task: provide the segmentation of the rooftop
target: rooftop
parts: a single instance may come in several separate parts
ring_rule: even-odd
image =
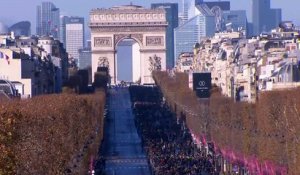
[[[200,12],[203,16],[214,16],[214,15],[211,10],[210,10],[206,4],[199,4],[201,5],[196,5],[196,7]]]
[[[142,6],[134,5],[123,5],[121,6],[116,6],[109,8],[100,8],[92,9],[90,13],[90,14],[101,13],[119,13],[119,12],[126,13],[136,12],[139,13],[165,13],[165,10],[161,8],[156,8],[152,9],[143,7]]]
[[[127,5],[115,6],[110,9],[118,10],[131,9],[129,10],[136,9],[144,9],[144,7],[136,5],[132,5],[131,3],[131,5]]]

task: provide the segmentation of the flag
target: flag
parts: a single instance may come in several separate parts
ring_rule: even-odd
[[[6,59],[7,63],[10,64],[10,62],[9,58],[10,60],[9,56],[0,51],[0,59]]]
[[[5,54],[5,57],[8,63],[9,65],[10,63],[9,56]]]

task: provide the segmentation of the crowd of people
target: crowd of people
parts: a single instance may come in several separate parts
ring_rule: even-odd
[[[213,158],[208,156],[198,148],[193,142],[191,135],[186,127],[185,128],[184,122],[180,122],[170,110],[167,105],[163,104],[162,100],[158,101],[156,99],[162,99],[156,89],[152,90],[135,87],[130,89],[131,93],[131,98],[134,104],[133,108],[135,115],[135,122],[142,140],[143,145],[146,151],[152,168],[153,174],[160,175],[196,175],[217,174],[214,165]],[[146,100],[151,99],[151,104]]]

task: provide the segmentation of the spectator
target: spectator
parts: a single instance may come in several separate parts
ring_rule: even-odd
[[[197,146],[193,143],[191,135],[187,129],[183,127],[183,123],[177,123],[176,117],[170,110],[167,105],[163,104],[158,90],[152,87],[152,89],[149,94],[149,88],[141,87],[135,87],[130,89],[131,91],[131,97],[133,104],[133,109],[136,117],[135,122],[138,128],[138,132],[141,136],[143,144],[146,150],[154,174],[159,175],[190,175],[213,174],[219,174],[214,171],[213,161],[197,148]]]

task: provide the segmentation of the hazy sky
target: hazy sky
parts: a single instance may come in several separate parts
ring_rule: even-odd
[[[89,11],[93,8],[106,7],[110,7],[114,5],[121,5],[128,4],[132,3],[144,6],[149,7],[151,3],[156,2],[178,2],[181,0],[48,0],[53,2],[57,7],[61,9],[61,14],[65,15],[76,16],[81,16],[85,17],[87,22]],[[33,32],[35,31],[36,11],[36,6],[44,0],[0,0],[1,7],[0,14],[0,21],[8,25],[23,20],[29,20],[32,24],[32,28]],[[300,16],[298,13],[300,6],[300,0],[271,0],[273,8],[283,8],[283,20],[292,20],[298,25],[300,25]],[[232,9],[243,9],[247,10],[248,18],[251,22],[251,0],[230,0]]]
[[[61,15],[76,16],[80,16],[85,18],[86,23],[88,23],[89,11],[94,8],[99,8],[103,7],[107,8],[116,5],[127,5],[131,2],[134,4],[149,7],[151,3],[158,2],[173,2],[178,3],[182,0],[47,0],[52,2],[61,10]],[[36,6],[40,4],[43,0],[0,0],[0,21],[9,26],[14,23],[24,20],[29,20],[32,25],[32,34],[35,34],[36,22]],[[300,26],[300,16],[298,12],[300,8],[300,0],[271,0],[272,4],[272,8],[282,8],[283,14],[283,20],[292,20],[295,24]],[[119,72],[123,74],[122,78],[126,79],[131,76],[131,72],[127,70],[131,65],[130,59],[127,53],[128,51],[125,52],[126,48],[118,47],[118,54],[128,56],[117,61],[126,69],[122,70],[118,69]],[[231,0],[231,9],[236,10],[247,10],[247,16],[249,21],[252,21],[251,14],[251,0]],[[87,37],[89,30],[86,30]]]

